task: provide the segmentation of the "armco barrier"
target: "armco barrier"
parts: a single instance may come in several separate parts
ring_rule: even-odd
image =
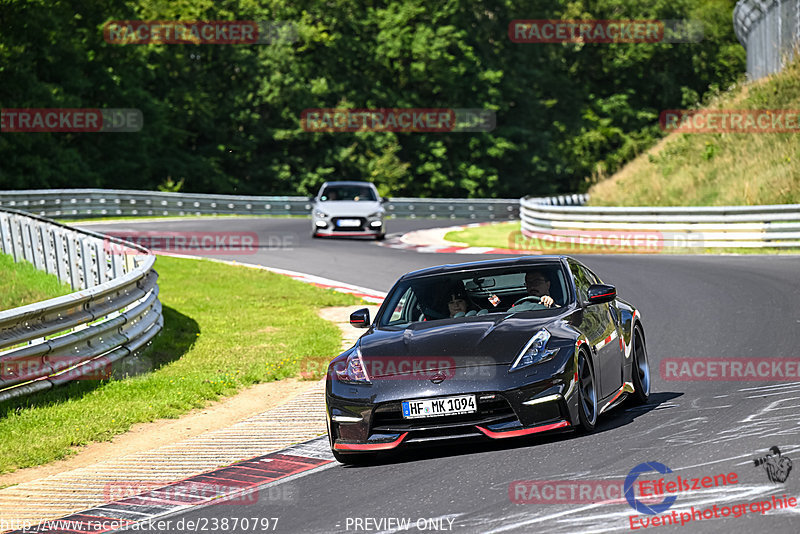
[[[731,247],[753,248],[774,247],[800,247],[800,204],[786,205],[708,207],[611,207],[555,206],[543,204],[539,199],[525,197],[520,202],[521,227],[523,234],[543,236],[580,236],[582,231],[589,240],[598,235],[627,235],[636,234],[651,238],[656,235],[659,241],[658,248],[708,248]]]
[[[73,189],[69,190],[40,190],[0,191],[0,206],[22,210],[43,216],[64,219],[123,216],[220,215],[230,214],[241,215],[309,215],[312,205],[308,197],[290,196],[245,196],[175,193],[126,190]],[[391,198],[385,206],[387,217],[430,218],[462,218],[480,220],[506,220],[519,218],[519,201],[515,199],[439,199]],[[583,204],[583,196],[571,195],[539,199],[545,202],[561,205]]]
[[[153,268],[156,257],[144,248],[96,233],[71,228],[21,211],[0,208],[0,250],[14,257],[15,262],[28,261],[39,269],[55,275],[77,291],[68,295],[0,312],[0,401],[53,387],[68,381],[101,372],[104,377],[114,363],[144,348],[162,328],[163,320],[158,293],[157,274]]]

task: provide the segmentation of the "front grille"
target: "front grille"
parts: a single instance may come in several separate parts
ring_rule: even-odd
[[[500,395],[496,395],[494,399],[480,400],[481,394],[477,394],[477,413],[413,419],[403,419],[401,402],[392,402],[379,405],[374,411],[372,421],[372,433],[410,432],[436,435],[459,434],[467,427],[472,431],[475,425],[484,425],[515,421],[517,417],[507,400]]]
[[[364,231],[366,227],[366,219],[362,217],[333,217],[332,220],[332,229],[335,231],[340,231],[344,232],[353,231]],[[360,224],[359,226],[348,226],[342,227],[338,226],[338,221],[343,219],[348,220],[358,220]]]

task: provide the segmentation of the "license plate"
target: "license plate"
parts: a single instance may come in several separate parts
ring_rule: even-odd
[[[361,226],[361,224],[360,220],[356,219],[341,219],[337,221],[337,226],[342,227],[357,227]]]
[[[402,407],[403,417],[407,419],[415,418],[474,413],[477,411],[475,395],[466,395],[435,399],[418,400],[402,401]]]

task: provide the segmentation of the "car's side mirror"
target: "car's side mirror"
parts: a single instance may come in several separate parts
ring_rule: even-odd
[[[353,312],[350,316],[350,324],[355,327],[360,328],[365,328],[369,327],[370,323],[370,316],[368,308],[363,308]]]
[[[610,302],[616,299],[617,293],[615,286],[604,284],[594,284],[589,286],[588,291],[588,304],[590,305]]]
[[[311,202],[315,202],[316,200],[316,196],[309,196],[308,199]]]
[[[381,204],[384,204],[390,201],[389,200],[387,197],[381,197],[380,200]]]

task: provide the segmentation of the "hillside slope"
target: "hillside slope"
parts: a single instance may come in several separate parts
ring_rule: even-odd
[[[800,125],[795,133],[672,133],[647,152],[639,156],[610,178],[593,186],[589,191],[592,205],[643,206],[669,206],[738,205],[800,203]],[[736,88],[721,95],[705,109],[749,110],[784,109],[800,113],[800,60],[796,60],[781,73],[755,83]]]

